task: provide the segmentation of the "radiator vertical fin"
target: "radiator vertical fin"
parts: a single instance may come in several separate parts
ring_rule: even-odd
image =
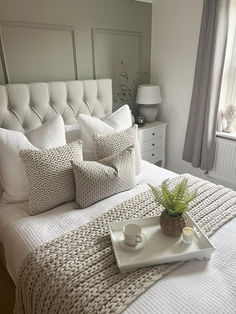
[[[229,140],[220,138],[217,138],[216,143],[216,149],[214,165],[213,169],[209,172],[209,176],[215,179],[218,179],[234,185],[236,185],[236,141]]]

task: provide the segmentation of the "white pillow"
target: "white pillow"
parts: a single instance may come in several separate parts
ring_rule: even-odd
[[[54,119],[30,133],[30,137],[34,144],[31,144],[30,142],[24,134],[20,132],[0,128],[0,173],[1,183],[4,190],[2,197],[2,201],[7,202],[19,202],[28,200],[28,186],[24,169],[17,153],[21,150],[26,149],[38,150],[37,147],[41,148],[48,147],[46,148],[55,147],[55,145],[61,146],[66,144],[65,137],[61,135],[64,130],[64,125],[62,117],[58,116],[54,118]]]
[[[30,143],[24,134],[20,132],[3,129],[1,127],[0,132],[0,169],[1,183],[4,190],[2,196],[2,200],[6,202],[17,202],[24,201],[28,199],[28,194],[27,192],[28,188],[26,179],[23,167],[20,160],[18,156],[18,152],[23,149],[38,149]]]
[[[130,110],[128,105],[124,105],[115,112],[105,117],[100,119],[101,120],[105,122],[109,125],[119,130],[121,129],[128,128],[132,122],[132,119],[130,114]],[[70,125],[65,125],[65,130],[66,142],[69,143],[76,141],[81,138],[80,127],[79,123],[77,121],[77,123]],[[120,125],[122,124],[123,126]]]
[[[80,127],[78,123],[70,125],[65,125],[65,131],[66,141],[67,143],[71,143],[78,140],[79,138],[80,140]]]
[[[44,149],[55,148],[59,146],[65,145],[66,141],[65,134],[64,123],[63,119],[61,115],[58,115],[38,128],[37,129],[25,134],[29,141],[35,146],[40,149]]]
[[[108,116],[103,119],[104,123],[105,122],[112,127],[119,131],[126,129],[132,126],[132,117],[130,109],[128,105],[126,104]]]
[[[93,140],[93,135],[97,134],[100,135],[105,135],[126,129],[132,126],[131,112],[128,105],[124,105],[116,111],[104,119],[102,120],[97,118],[82,114],[78,115],[78,120],[80,127],[80,137],[83,142],[83,150],[84,160],[96,160],[96,147]]]

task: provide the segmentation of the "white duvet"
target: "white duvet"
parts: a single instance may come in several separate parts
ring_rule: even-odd
[[[171,313],[175,314],[179,313],[186,314],[214,313],[225,314],[236,313],[236,219],[233,219],[214,234],[211,239],[217,249],[212,257],[211,261],[192,261],[187,263],[162,279],[149,289],[127,308],[126,313],[151,313],[166,314]],[[137,177],[137,187],[129,191],[121,193],[97,203],[88,208],[80,210],[74,208],[74,203],[67,203],[45,213],[35,216],[29,216],[27,212],[28,203],[0,204],[0,241],[4,245],[6,262],[9,273],[15,282],[22,262],[28,253],[33,249],[55,238],[88,222],[109,209],[134,195],[147,189],[147,182],[154,184],[160,184],[164,179],[176,176],[174,173],[143,161],[143,169],[142,174]]]

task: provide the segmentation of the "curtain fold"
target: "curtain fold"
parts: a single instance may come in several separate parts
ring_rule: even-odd
[[[199,39],[197,58],[191,103],[185,140],[183,155],[183,161],[191,162],[194,167],[206,170],[211,170],[214,162],[215,144],[215,138],[218,112],[220,92],[224,63],[228,30],[229,16],[230,0],[204,0],[201,27]]]

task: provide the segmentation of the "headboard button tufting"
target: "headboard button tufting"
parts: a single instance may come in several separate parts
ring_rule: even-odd
[[[19,131],[19,129],[30,131],[38,127],[42,116],[44,123],[53,118],[57,113],[61,113],[64,119],[71,123],[75,123],[78,114],[83,113],[99,117],[104,116],[104,112],[108,113],[112,113],[112,85],[110,79],[101,79],[97,80],[74,81],[62,82],[37,83],[23,84],[18,84],[0,85],[0,107],[1,117],[5,115],[5,119],[0,119],[0,127]],[[13,111],[14,116],[6,114]],[[99,98],[99,105],[96,97],[96,93]],[[23,121],[18,121],[20,117]],[[27,113],[30,108],[31,110]]]

